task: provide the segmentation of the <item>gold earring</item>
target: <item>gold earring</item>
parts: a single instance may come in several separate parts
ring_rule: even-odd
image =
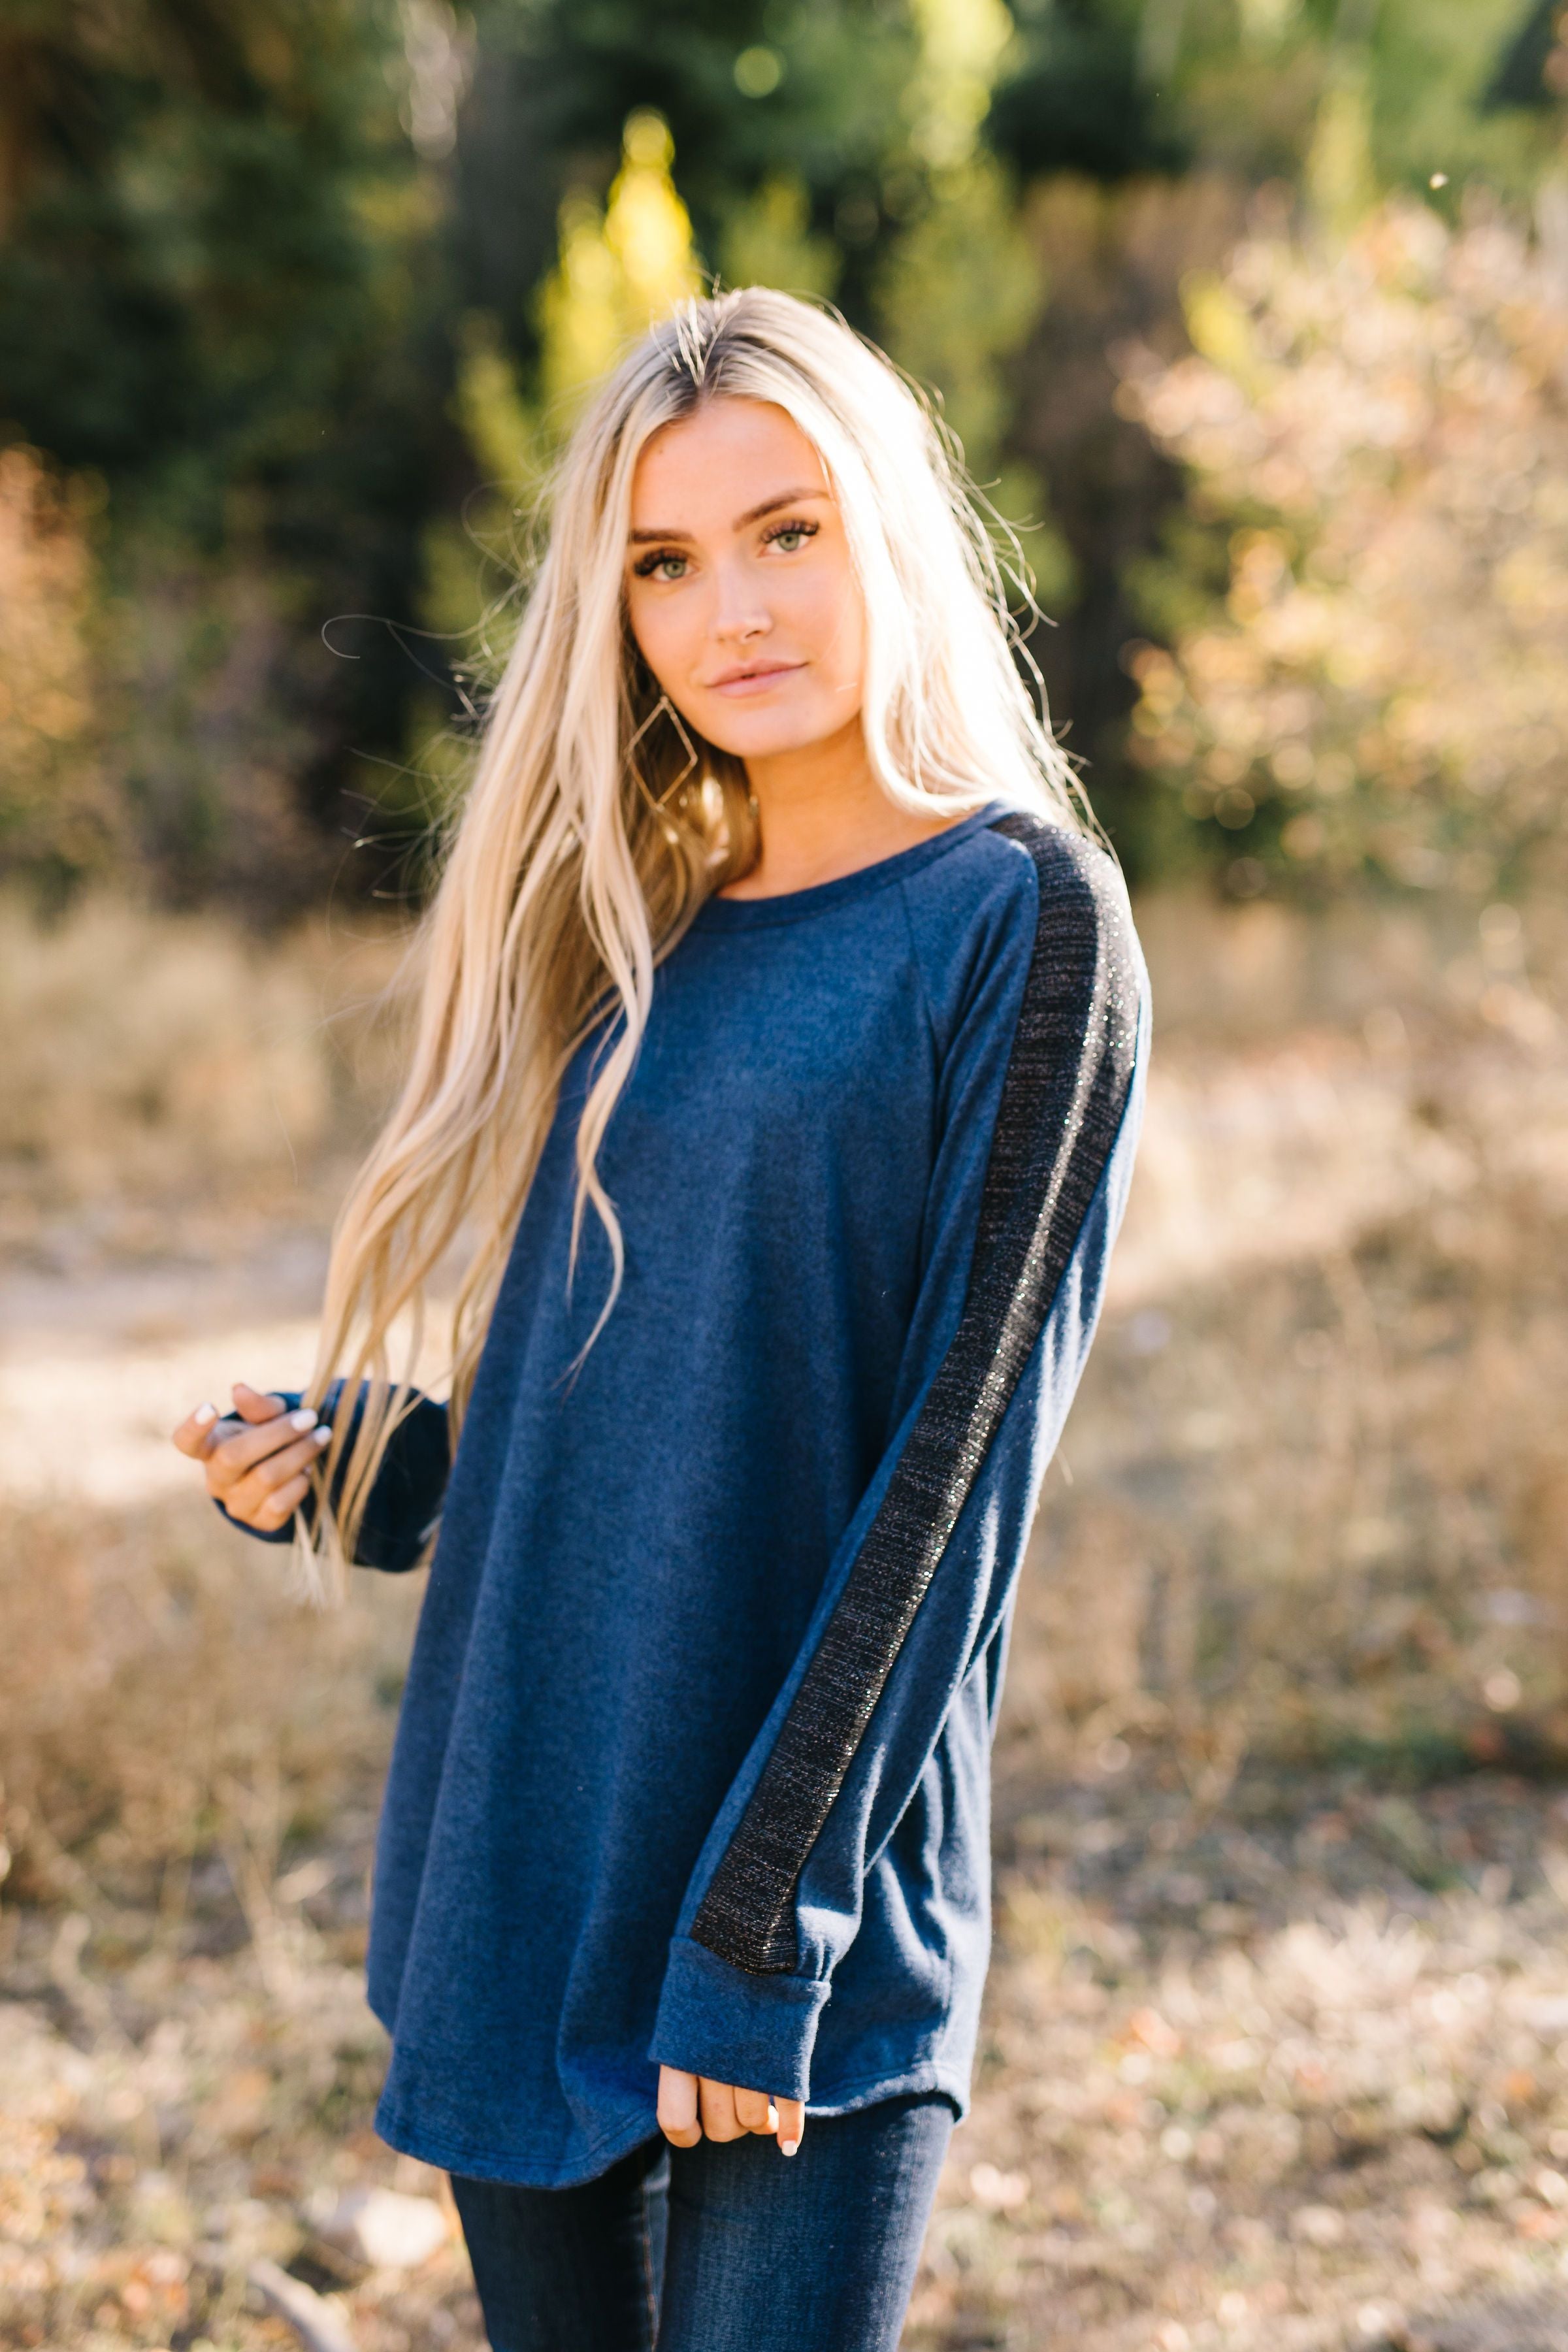
[[[668,812],[668,803],[698,764],[698,755],[686,729],[667,693],[663,694],[635,733],[626,748],[626,761],[632,774],[652,814],[659,820],[669,840],[677,837]],[[662,715],[669,718],[688,755],[684,766],[658,796],[651,792],[634,756],[637,746],[655,720]]]

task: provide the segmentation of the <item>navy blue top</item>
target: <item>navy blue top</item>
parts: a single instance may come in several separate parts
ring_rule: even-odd
[[[379,1831],[369,1969],[371,2002],[394,2039],[377,2127],[394,2147],[463,2174],[550,2187],[593,2178],[652,2132],[658,2062],[808,2102],[821,2115],[926,2088],[965,2103],[989,1939],[988,1763],[1012,1590],[1043,1475],[1086,1356],[1135,1148],[1147,1028],[1142,970],[1118,875],[1101,852],[1066,831],[994,805],[917,847],[826,886],[763,900],[712,899],[658,971],[647,1035],[598,1159],[626,1237],[625,1286],[596,1341],[578,1360],[607,1292],[609,1253],[591,1211],[570,1277],[575,1131],[597,1047],[574,1060],[517,1234],[447,1484],[443,1410],[426,1402],[395,1442],[360,1549],[370,1565],[406,1567],[442,1514]]]

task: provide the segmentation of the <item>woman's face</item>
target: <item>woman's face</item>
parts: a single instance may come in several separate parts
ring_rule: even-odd
[[[721,396],[651,437],[635,469],[626,564],[626,592],[632,633],[653,677],[689,725],[719,749],[748,761],[805,749],[857,725],[861,705],[865,633],[863,606],[838,509],[816,449],[781,407],[748,399]]]

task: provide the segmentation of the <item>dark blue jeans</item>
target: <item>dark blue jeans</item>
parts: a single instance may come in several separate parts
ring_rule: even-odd
[[[841,2117],[809,2120],[798,2155],[786,2160],[773,2141],[756,2136],[677,2151],[651,2141],[589,2184],[570,2189],[536,2189],[454,2177],[454,2189],[493,2352],[894,2352],[953,2120],[951,2105],[939,2095],[895,2098]]]

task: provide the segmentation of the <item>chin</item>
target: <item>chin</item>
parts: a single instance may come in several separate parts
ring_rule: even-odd
[[[758,711],[742,715],[732,709],[716,712],[711,725],[700,725],[700,730],[718,750],[738,759],[763,758],[808,750],[838,730],[834,722],[819,715]]]

